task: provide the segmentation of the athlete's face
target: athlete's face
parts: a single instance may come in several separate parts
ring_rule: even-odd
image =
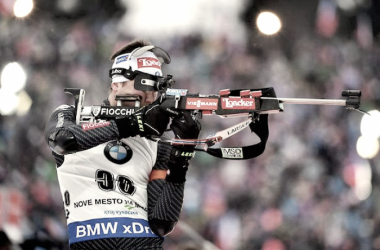
[[[123,95],[136,95],[140,96],[141,100],[141,106],[145,106],[150,104],[155,101],[155,100],[157,96],[157,92],[155,91],[146,91],[136,90],[134,87],[134,80],[130,81],[129,81],[121,83],[112,83],[112,94],[111,92],[109,99],[111,107],[112,106],[117,106],[117,102],[114,98],[118,95],[122,96]],[[134,107],[135,103],[133,102],[122,102],[122,106],[129,106]]]

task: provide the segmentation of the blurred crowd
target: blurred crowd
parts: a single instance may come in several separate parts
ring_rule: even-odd
[[[360,133],[360,124],[363,114],[340,107],[325,106],[287,105],[283,113],[269,115],[270,135],[265,152],[259,157],[244,161],[221,160],[200,152],[196,154],[187,177],[185,199],[181,220],[165,243],[166,250],[185,249],[214,249],[213,245],[223,250],[259,249],[264,250],[320,250],[360,250],[380,249],[380,205],[377,198],[380,191],[378,175],[380,170],[379,155],[370,160],[362,159],[356,151],[356,143]],[[24,249],[32,249],[39,244],[42,249],[68,249],[63,205],[57,181],[54,161],[43,135],[45,123],[53,109],[62,104],[73,104],[74,100],[62,90],[68,87],[86,89],[85,105],[99,104],[106,98],[109,85],[108,73],[111,63],[108,58],[117,48],[134,38],[120,32],[117,23],[120,16],[90,15],[79,18],[65,15],[47,16],[40,13],[23,20],[15,19],[0,8],[0,66],[4,67],[7,62],[17,61],[25,67],[28,77],[25,90],[34,102],[30,110],[25,116],[0,116],[0,225],[15,245],[24,242]],[[186,88],[192,93],[217,94],[220,89],[245,89],[273,87],[278,97],[321,98],[339,99],[343,89],[359,89],[363,92],[361,108],[365,110],[378,109],[380,101],[380,47],[379,38],[364,44],[356,37],[324,36],[314,30],[300,34],[285,50],[275,36],[265,47],[265,39],[261,49],[251,41],[231,42],[227,36],[209,36],[201,33],[161,40],[149,39],[152,43],[167,50],[173,61],[164,68],[166,74],[173,74],[178,88]],[[201,137],[205,137],[239,122],[239,118],[225,119],[217,117],[203,117]],[[364,167],[371,169],[370,194],[363,198],[355,189],[355,170]],[[220,146],[240,146],[256,143],[258,138],[247,130],[223,142]]]

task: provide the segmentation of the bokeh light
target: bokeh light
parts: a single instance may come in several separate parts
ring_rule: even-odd
[[[363,200],[367,199],[370,195],[372,190],[371,177],[372,179],[372,172],[370,167],[368,163],[364,163],[362,164],[357,164],[355,168],[355,184],[354,191],[358,199]]]
[[[16,93],[9,91],[8,91],[5,89],[0,89],[0,114],[3,115],[10,115],[14,113],[15,113],[19,103],[19,99]]]
[[[26,91],[23,90],[18,93],[18,97],[19,101],[18,104],[16,111],[16,113],[19,117],[20,116],[26,115],[29,111],[33,102],[32,100]]]
[[[371,115],[364,115],[361,121],[360,130],[361,130],[361,134],[365,136],[370,137],[378,138],[380,135],[380,112],[377,110],[372,110],[368,112]]]
[[[379,142],[378,138],[380,137],[380,112],[377,110],[372,110],[367,113],[370,113],[363,116],[361,121],[360,128],[362,136],[359,137],[357,141],[356,148],[359,155],[363,158],[367,159],[371,159],[376,156],[379,150]]]
[[[175,36],[193,34],[198,32],[211,37],[217,35],[222,35],[228,37],[229,39],[238,41],[245,38],[244,28],[241,22],[237,17],[244,7],[244,1],[218,0],[217,2],[213,1],[196,0],[190,1],[162,0],[158,1],[144,0],[134,1],[124,0],[120,0],[128,9],[128,13],[121,21],[122,25],[120,31],[129,36],[132,35],[140,37],[153,37],[156,39],[162,39]],[[233,28],[233,32],[229,31]],[[156,11],[161,9],[161,12]]]
[[[356,146],[357,151],[360,157],[367,159],[371,159],[372,158],[378,153],[379,149],[379,143],[378,139],[373,137],[374,136],[367,136],[363,135],[358,138]]]
[[[281,21],[277,15],[271,12],[263,12],[258,15],[256,22],[258,29],[264,34],[268,35],[272,35],[276,33],[278,33],[282,26],[282,25]]]
[[[27,16],[32,12],[34,5],[34,4],[32,0],[16,0],[13,10],[16,17],[22,18]]]
[[[372,192],[372,171],[368,161],[365,161],[357,163],[348,165],[344,167],[343,172],[343,178],[346,183],[350,186],[353,192],[358,200],[365,200],[369,197]]]
[[[24,70],[21,65],[16,62],[12,62],[12,63],[7,64],[4,68],[1,74],[1,88],[9,92],[11,92],[15,93],[19,91],[24,88],[26,81],[26,74]]]

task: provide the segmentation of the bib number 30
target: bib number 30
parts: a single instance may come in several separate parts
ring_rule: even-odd
[[[118,175],[115,179],[113,174],[105,170],[97,170],[95,175],[95,179],[100,189],[107,192],[115,190],[116,186],[117,186],[120,192],[125,195],[132,195],[135,193],[136,189],[132,180],[128,177],[123,175]]]

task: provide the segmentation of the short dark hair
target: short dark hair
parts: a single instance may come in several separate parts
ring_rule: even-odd
[[[124,54],[132,52],[134,49],[146,46],[151,45],[151,43],[147,41],[141,39],[137,39],[130,42],[115,52],[113,54],[110,58],[111,61],[115,59],[118,56],[122,54]]]

